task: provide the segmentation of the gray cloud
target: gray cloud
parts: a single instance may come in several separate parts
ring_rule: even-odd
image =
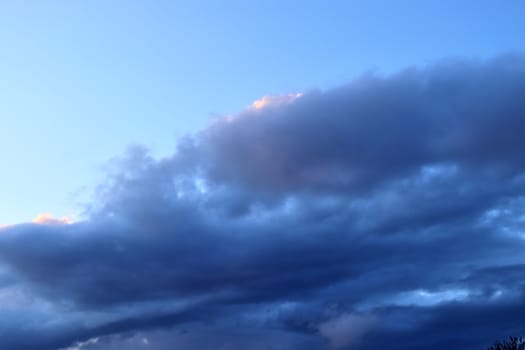
[[[368,350],[388,345],[392,349],[474,349],[503,336],[523,333],[523,281],[525,160],[520,151],[525,148],[525,58],[507,55],[487,62],[448,61],[425,69],[411,68],[388,77],[366,75],[340,88],[266,99],[235,115],[219,119],[200,132],[181,140],[174,154],[157,160],[145,150],[137,146],[113,161],[106,180],[100,185],[88,210],[88,220],[68,225],[21,224],[1,229],[0,242],[1,285],[0,294],[0,349],[57,349],[98,338],[81,346],[87,349],[137,348],[166,349],[177,345],[189,349],[328,349],[332,344],[342,349],[355,345]]]

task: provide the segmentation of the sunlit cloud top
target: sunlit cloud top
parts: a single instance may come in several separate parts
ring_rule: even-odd
[[[53,225],[72,224],[74,221],[74,217],[73,215],[65,216],[58,218],[53,217],[53,215],[49,213],[41,213],[36,216],[32,221],[34,223],[38,224]]]
[[[257,100],[252,103],[251,108],[257,110],[272,106],[277,106],[291,103],[302,96],[304,95],[300,91],[299,93],[283,95],[279,95],[265,96]]]

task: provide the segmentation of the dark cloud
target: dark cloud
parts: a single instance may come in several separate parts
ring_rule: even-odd
[[[141,348],[160,349],[326,349],[330,348],[395,349],[473,349],[510,334],[523,334],[523,300],[525,160],[520,151],[525,148],[525,58],[510,55],[487,62],[446,62],[424,69],[408,69],[390,77],[367,75],[337,89],[264,99],[238,114],[218,119],[207,128],[182,140],[173,155],[156,160],[138,146],[111,162],[107,178],[97,190],[86,220],[69,225],[22,224],[2,229],[0,237],[0,306],[0,349],[56,349],[70,346],[85,349]]]

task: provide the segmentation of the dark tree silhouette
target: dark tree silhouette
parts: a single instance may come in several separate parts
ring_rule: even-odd
[[[525,343],[522,338],[523,337],[516,338],[518,337],[510,337],[509,339],[502,342],[498,342],[493,345],[487,349],[485,350],[525,350]]]

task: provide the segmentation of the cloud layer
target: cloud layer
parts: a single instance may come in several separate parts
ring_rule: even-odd
[[[174,154],[160,159],[152,158],[145,149],[136,146],[112,162],[106,181],[99,186],[88,210],[88,220],[55,226],[56,219],[0,228],[0,349],[201,349],[382,349],[476,349],[500,337],[524,333],[525,199],[525,58],[507,55],[487,62],[448,61],[423,69],[410,68],[388,77],[365,75],[340,88],[264,98],[238,114],[218,119],[205,129],[180,141]]]

